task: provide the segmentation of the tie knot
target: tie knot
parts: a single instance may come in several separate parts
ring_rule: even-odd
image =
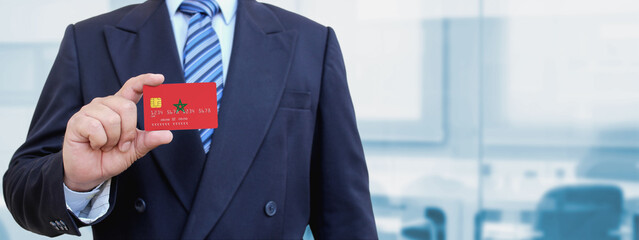
[[[206,15],[211,17],[215,15],[220,10],[215,0],[184,0],[177,10],[189,15],[193,15],[198,13]]]

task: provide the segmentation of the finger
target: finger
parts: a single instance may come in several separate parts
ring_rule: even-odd
[[[157,86],[163,83],[165,77],[161,74],[143,74],[129,79],[115,95],[119,96],[134,102],[135,103],[139,102],[142,95],[144,85],[153,86]]]
[[[137,130],[137,137],[135,146],[136,158],[140,158],[153,149],[161,145],[170,143],[172,141],[173,137],[172,133],[168,130],[156,131],[145,131]]]
[[[105,99],[94,99],[91,104],[85,106],[81,111],[81,113],[87,116],[98,120],[101,124],[107,136],[107,140],[101,149],[105,151],[110,151],[120,141],[121,127],[121,118],[119,114],[104,104]]]
[[[70,120],[68,124],[68,128],[70,132],[73,137],[69,139],[70,141],[84,143],[88,142],[90,144],[91,148],[95,150],[99,149],[106,144],[107,140],[107,135],[101,123],[96,119],[87,116],[82,114],[75,114]]]
[[[137,132],[136,133],[137,115],[137,108],[135,103],[129,100],[122,97],[116,96],[104,98],[103,104],[119,115],[121,120],[120,123],[121,128],[120,131],[120,135],[118,145],[119,150],[123,152],[127,152],[135,139]]]

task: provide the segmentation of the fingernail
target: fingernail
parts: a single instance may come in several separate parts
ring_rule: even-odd
[[[129,150],[131,146],[131,142],[129,141],[128,141],[124,143],[120,146],[120,151],[123,152],[125,152]]]

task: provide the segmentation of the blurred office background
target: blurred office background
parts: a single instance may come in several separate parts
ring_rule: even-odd
[[[394,0],[269,0],[275,4],[335,28],[343,50],[352,94],[369,167],[372,197],[380,239],[629,239],[639,239],[639,0]],[[0,172],[4,172],[14,151],[24,139],[38,97],[67,24],[140,1],[128,0],[82,0],[18,1],[0,0],[0,91]],[[0,239],[34,239],[39,237],[21,229],[14,221],[5,206],[0,204]],[[90,240],[90,229],[84,228],[82,237]]]

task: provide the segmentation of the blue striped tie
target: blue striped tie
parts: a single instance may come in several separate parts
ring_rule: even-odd
[[[185,79],[187,83],[207,82],[215,82],[217,87],[217,108],[219,114],[220,101],[224,87],[222,58],[220,45],[218,37],[211,24],[212,17],[219,12],[219,7],[215,1],[207,0],[185,0],[180,6],[178,10],[190,16],[187,38],[183,54],[184,60],[184,69]],[[201,140],[203,144],[205,153],[208,153],[211,145],[211,139],[214,129],[200,129],[199,132]]]

